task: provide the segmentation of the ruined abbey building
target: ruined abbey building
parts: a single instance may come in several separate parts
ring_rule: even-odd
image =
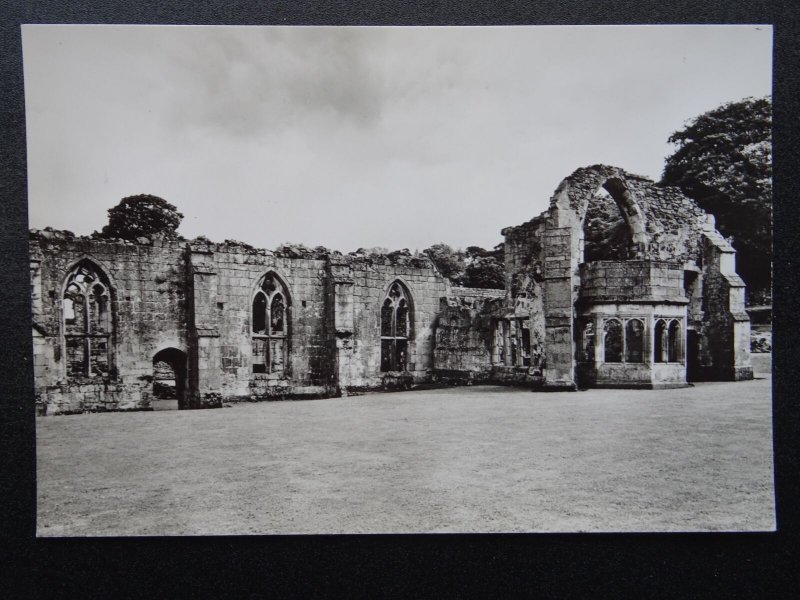
[[[83,238],[52,230],[32,231],[30,247],[36,396],[40,414],[154,408],[159,402],[172,401],[180,408],[216,407],[230,401],[343,395],[369,389],[405,388],[422,383],[503,383],[524,385],[536,390],[573,390],[579,387],[676,388],[696,379],[737,380],[752,378],[749,351],[749,321],[744,309],[744,283],[735,273],[735,251],[715,229],[713,219],[679,191],[602,164],[577,170],[558,186],[546,212],[526,223],[505,229],[506,290],[473,289],[453,286],[426,256],[369,256],[322,251],[267,251],[232,242],[217,244],[205,240],[142,239],[137,242]]]

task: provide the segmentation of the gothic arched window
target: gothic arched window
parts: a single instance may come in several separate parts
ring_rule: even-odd
[[[631,319],[626,322],[625,331],[625,361],[631,363],[640,363],[644,362],[644,323],[638,319]]]
[[[408,353],[408,341],[411,336],[411,328],[410,311],[411,307],[410,296],[404,286],[396,280],[390,287],[382,302],[381,311],[381,371],[403,371],[407,369]]]
[[[113,322],[111,311],[110,287],[108,281],[99,269],[87,260],[82,262],[69,273],[66,279],[62,301],[63,327],[67,375],[69,379],[92,377],[109,377],[111,372],[111,341]]]
[[[677,320],[673,320],[669,323],[667,344],[668,352],[668,362],[681,362],[681,331],[680,324]]]
[[[659,319],[656,323],[654,333],[654,362],[659,363],[668,362],[668,355],[667,350],[669,346],[667,335],[667,327],[666,323],[663,319]]]
[[[623,344],[622,325],[620,321],[616,319],[608,319],[604,325],[604,362],[609,363],[613,363],[622,362],[623,352]]]
[[[289,298],[285,284],[273,273],[269,273],[263,277],[258,286],[252,300],[252,318],[251,322],[252,348],[252,367],[253,373],[283,373],[288,359],[288,329],[287,308],[289,304]]]

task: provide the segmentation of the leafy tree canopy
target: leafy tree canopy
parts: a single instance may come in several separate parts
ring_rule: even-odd
[[[177,237],[176,231],[183,218],[183,214],[179,213],[177,208],[160,197],[147,194],[140,194],[123,198],[116,206],[108,210],[109,222],[100,232],[99,237],[133,240],[139,237],[147,237],[160,235],[169,238]]]
[[[443,276],[455,281],[459,280],[463,273],[465,267],[464,254],[461,250],[455,250],[449,245],[442,243],[438,243],[431,246],[424,251],[431,259],[439,271]]]
[[[476,246],[468,246],[465,251],[455,250],[449,245],[442,243],[437,243],[426,249],[425,253],[430,256],[437,268],[443,276],[448,277],[454,284],[468,287],[502,289],[505,285],[504,243],[498,244],[494,249],[489,250]]]
[[[505,263],[494,256],[479,257],[474,258],[466,267],[462,280],[462,285],[467,287],[501,289],[505,288]]]
[[[717,227],[722,234],[732,239],[732,243],[737,252],[737,270],[748,285],[748,293],[751,302],[759,297],[762,301],[769,296],[771,277],[772,152],[771,143],[772,109],[770,96],[758,99],[747,98],[738,102],[731,102],[691,120],[683,129],[672,134],[668,141],[676,146],[675,152],[667,158],[661,183],[678,187],[707,211],[715,216]]]

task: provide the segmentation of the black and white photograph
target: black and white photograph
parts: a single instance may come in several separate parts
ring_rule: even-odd
[[[488,26],[484,27],[74,25],[22,26],[27,158],[33,364],[36,422],[36,536],[87,537],[330,534],[768,532],[776,531],[773,461],[772,364],[772,25]]]

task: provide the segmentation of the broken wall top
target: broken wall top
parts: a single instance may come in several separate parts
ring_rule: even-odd
[[[647,246],[644,257],[656,260],[666,260],[682,262],[695,261],[699,258],[701,236],[709,227],[709,215],[692,200],[675,187],[662,186],[646,177],[629,173],[619,168],[606,165],[594,165],[589,167],[579,168],[561,182],[552,196],[549,209],[538,218],[554,219],[556,211],[573,213],[575,218],[582,223],[589,206],[589,202],[610,179],[621,182],[635,207],[620,206],[620,212],[626,209],[631,217],[632,208],[638,209],[647,241]]]

